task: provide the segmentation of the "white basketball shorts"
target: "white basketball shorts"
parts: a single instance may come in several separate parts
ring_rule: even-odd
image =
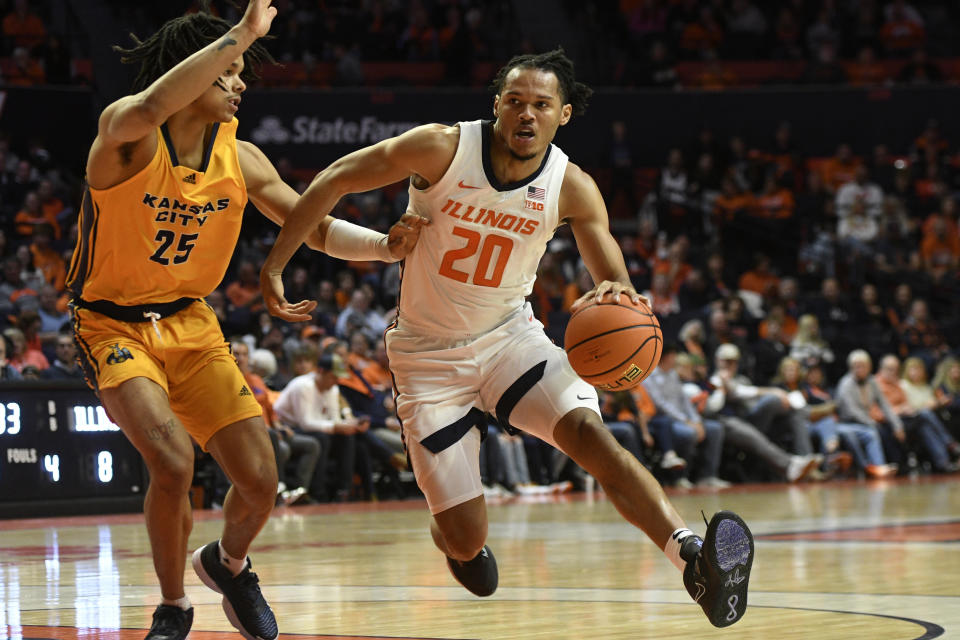
[[[467,340],[454,340],[416,334],[397,327],[387,331],[386,342],[390,369],[395,380],[397,409],[416,479],[428,502],[431,512],[435,514],[482,495],[479,467],[480,430],[485,430],[488,413],[499,422],[525,431],[555,446],[553,431],[560,419],[576,408],[586,408],[600,414],[596,390],[573,372],[563,350],[548,339],[540,322],[535,319],[528,304],[489,333]]]

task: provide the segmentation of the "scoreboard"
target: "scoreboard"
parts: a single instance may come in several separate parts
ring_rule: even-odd
[[[139,454],[105,412],[94,393],[81,382],[39,382],[0,383],[0,517],[7,518],[134,511],[141,509],[148,475]]]

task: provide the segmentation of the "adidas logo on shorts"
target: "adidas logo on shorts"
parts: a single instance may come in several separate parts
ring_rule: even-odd
[[[253,395],[246,385],[243,385],[239,393],[239,397],[249,396]]]

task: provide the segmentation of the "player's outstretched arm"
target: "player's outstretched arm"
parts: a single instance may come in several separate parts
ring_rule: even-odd
[[[635,303],[647,300],[636,292],[630,280],[620,248],[610,232],[608,215],[602,196],[593,179],[573,163],[568,163],[562,188],[559,205],[560,219],[570,224],[581,256],[596,285],[593,289],[573,303],[571,311],[575,310],[592,299],[598,302],[608,293],[613,294],[614,300],[618,300],[621,293],[628,295]]]
[[[325,252],[334,257],[347,260],[378,260],[392,262],[403,259],[412,249],[419,237],[419,229],[429,221],[412,213],[405,213],[401,220],[394,224],[388,235],[328,216],[322,219],[319,224],[308,236],[305,242],[312,249]],[[265,217],[282,226],[299,198],[299,194],[289,185],[282,180],[275,167],[258,147],[250,142],[237,140],[240,165],[250,200]]]
[[[250,0],[243,18],[224,36],[182,61],[141,92],[118,100],[106,108],[100,117],[98,135],[104,141],[119,144],[138,140],[150,134],[173,114],[190,104],[212,85],[253,42],[267,33],[278,9],[270,6],[272,0]]]
[[[423,125],[398,136],[357,151],[337,160],[317,176],[294,206],[261,270],[261,282],[264,300],[271,314],[289,321],[305,321],[309,319],[305,314],[293,312],[284,298],[281,277],[283,269],[299,246],[344,195],[372,190],[417,175],[432,184],[442,177],[455,154],[459,132],[443,125]]]

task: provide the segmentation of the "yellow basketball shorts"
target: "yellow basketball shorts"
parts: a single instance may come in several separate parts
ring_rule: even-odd
[[[204,301],[200,300],[169,316],[153,322],[124,322],[84,308],[73,308],[73,322],[79,357],[87,376],[87,383],[97,391],[115,387],[135,377],[146,377],[166,390],[172,409],[192,437],[203,447],[217,431],[237,421],[262,415],[262,409],[249,389],[224,337],[214,313]]]

